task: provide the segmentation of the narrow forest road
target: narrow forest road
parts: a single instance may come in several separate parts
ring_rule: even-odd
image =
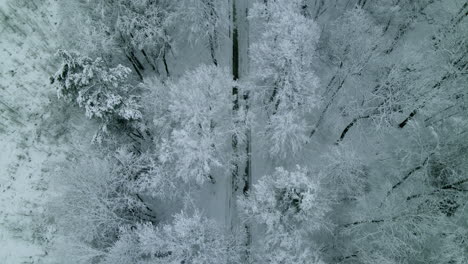
[[[239,195],[248,195],[251,183],[251,170],[250,153],[251,149],[250,134],[250,129],[247,128],[245,137],[247,142],[240,142],[235,134],[232,138],[232,146],[234,154],[234,158],[233,169],[231,175],[231,180],[227,182],[227,187],[226,196],[227,194],[226,226],[230,233],[236,233],[236,230],[243,228],[246,234],[246,252],[244,261],[247,263],[249,258],[249,249],[251,242],[251,234],[249,225],[241,222],[236,204]],[[232,0],[232,24],[231,28],[232,48],[232,74],[235,81],[241,82],[248,74],[248,70],[249,26],[247,17],[250,1],[246,0]],[[242,106],[248,109],[248,94],[237,85],[232,88],[233,102],[233,114],[236,115],[240,108]],[[245,161],[241,159],[245,157]]]

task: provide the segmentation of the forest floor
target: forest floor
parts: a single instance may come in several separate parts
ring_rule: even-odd
[[[42,228],[37,216],[41,215],[51,194],[47,192],[48,184],[44,176],[44,163],[60,152],[55,150],[59,146],[39,143],[37,135],[37,128],[40,124],[42,109],[46,103],[51,92],[48,79],[53,68],[49,61],[56,49],[54,41],[54,3],[47,1],[18,1],[0,0],[0,74],[1,78],[0,87],[0,263],[10,264],[17,263],[39,263],[47,253],[45,237],[40,238],[35,235],[37,230]]]

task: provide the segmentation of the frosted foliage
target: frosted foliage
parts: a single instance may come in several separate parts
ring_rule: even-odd
[[[174,186],[175,182],[170,179],[161,168],[154,156],[149,153],[141,153],[139,154],[133,153],[126,149],[121,148],[116,151],[113,157],[116,162],[116,167],[114,170],[119,176],[125,179],[132,179],[131,183],[128,184],[128,188],[135,194],[148,194],[154,197],[167,198],[174,194],[176,187]]]
[[[100,129],[95,136],[93,141],[102,142],[102,133],[108,133],[107,126],[113,121],[121,120],[128,121],[136,121],[142,119],[142,114],[140,111],[139,96],[133,93],[134,88],[129,85],[127,80],[131,71],[129,68],[119,65],[113,68],[108,68],[104,61],[100,58],[93,60],[87,56],[82,56],[78,53],[59,50],[57,54],[63,60],[62,64],[51,80],[57,90],[58,97],[77,105],[85,110],[86,116],[91,119],[93,118],[98,120],[102,123]]]
[[[445,262],[442,263],[447,263],[460,264],[468,262],[468,249],[466,243],[468,240],[468,223],[465,218],[465,223],[459,228],[454,230],[448,234],[446,236],[441,247],[441,252],[432,252],[432,260],[436,262],[441,260]]]
[[[175,215],[173,223],[156,227],[151,224],[145,224],[139,225],[135,228],[122,228],[119,241],[114,245],[103,263],[109,264],[120,263],[152,263],[169,264],[190,263],[197,264],[222,263],[227,260],[233,261],[230,263],[239,263],[238,252],[233,251],[229,240],[224,234],[221,228],[213,221],[196,212],[191,217],[182,212]]]
[[[332,189],[335,194],[342,198],[353,198],[358,197],[364,194],[366,190],[366,180],[368,172],[366,167],[364,161],[359,158],[359,156],[349,147],[342,145],[332,149],[332,150],[324,156],[324,160],[323,164],[326,164],[323,169],[324,177],[324,182],[328,183],[328,188]]]
[[[74,52],[69,52],[61,50],[57,53],[63,60],[61,67],[54,76],[52,80],[57,90],[58,97],[63,98],[67,100],[76,102],[80,107],[84,108],[88,118],[93,118],[108,119],[113,115],[126,120],[136,120],[141,118],[137,97],[129,94],[131,88],[126,81],[131,70],[121,65],[119,65],[114,68],[107,68],[101,58],[94,60]]]
[[[413,87],[417,77],[407,73],[412,70],[407,67],[406,69],[392,68],[390,69],[386,78],[382,78],[381,84],[379,84],[378,88],[373,90],[368,101],[369,104],[374,104],[378,103],[378,106],[376,107],[372,116],[378,128],[383,127],[387,127],[397,120],[399,118],[397,110],[403,109],[409,105],[413,108],[412,102],[414,102],[414,98],[411,94],[417,92],[417,87]],[[402,89],[403,86],[406,89]]]
[[[260,35],[257,41],[251,45],[250,54],[252,65],[251,77],[256,84],[251,91],[254,99],[263,104],[266,112],[271,117],[267,128],[271,145],[270,152],[275,155],[279,154],[281,149],[284,149],[283,155],[297,152],[306,140],[306,127],[305,115],[317,108],[321,99],[317,92],[319,82],[315,73],[311,68],[314,61],[314,50],[320,35],[318,26],[312,20],[305,17],[300,13],[300,1],[289,1],[279,0],[277,1],[270,1],[266,4],[255,4],[248,15],[252,23],[260,24]]]
[[[169,138],[163,142],[160,158],[163,162],[173,162],[175,166],[175,176],[187,181],[192,180],[201,183],[211,176],[213,168],[221,168],[227,164],[229,156],[227,149],[230,143],[226,140],[234,131],[230,90],[234,84],[231,76],[226,70],[212,66],[200,66],[199,68],[187,73],[175,82],[169,85],[170,94],[169,113],[170,118],[176,125]]]
[[[322,263],[318,257],[317,250],[312,243],[307,243],[314,232],[326,226],[325,215],[330,209],[330,201],[323,196],[321,183],[310,174],[306,168],[297,167],[295,171],[288,171],[282,168],[277,168],[273,174],[261,178],[258,183],[253,186],[253,190],[247,198],[240,200],[240,205],[246,218],[265,227],[265,231],[261,240],[258,258],[265,259],[267,263]]]
[[[208,0],[182,0],[180,4],[176,6],[176,11],[173,16],[174,17],[173,21],[179,24],[182,23],[187,26],[179,28],[182,37],[192,43],[195,43],[201,40],[204,40],[208,37],[216,38],[216,32],[223,32],[228,26],[229,20],[228,7],[226,1]]]
[[[136,198],[133,191],[133,184],[123,175],[119,173],[123,169],[120,167],[114,167],[109,160],[84,160],[79,162],[72,167],[64,168],[59,171],[66,187],[65,194],[61,198],[63,202],[58,209],[57,214],[64,229],[64,233],[73,235],[73,239],[86,243],[94,243],[95,247],[105,245],[111,241],[121,225],[130,222],[132,217],[127,215],[128,210],[137,210],[144,207],[141,201]]]
[[[128,38],[132,46],[137,49],[148,49],[153,50],[159,48],[164,45],[169,44],[171,40],[166,31],[169,21],[167,12],[152,1],[146,0],[133,1],[123,0],[121,3],[122,7],[116,26],[122,34]]]
[[[270,147],[269,151],[274,154],[280,156],[284,158],[290,153],[297,153],[301,150],[303,146],[308,140],[307,132],[309,131],[306,121],[297,116],[294,112],[289,111],[284,113],[274,115],[271,119],[271,123],[267,128],[271,130],[266,134],[273,143]]]
[[[147,262],[143,261],[143,257],[140,252],[141,252],[139,245],[138,238],[130,229],[125,227],[121,227],[120,230],[119,238],[113,245],[102,261],[98,263],[107,264],[120,264],[137,263],[142,264]]]
[[[332,56],[331,61],[337,64],[337,65],[342,64],[352,73],[358,73],[364,66],[375,52],[380,40],[382,32],[381,27],[377,26],[375,22],[369,14],[363,9],[357,7],[348,11],[347,11],[339,21],[332,24],[333,30],[330,31],[330,35],[328,43],[331,55]]]
[[[107,20],[112,16],[110,14],[106,14],[107,19],[105,21],[102,19],[96,19],[91,15],[95,12],[98,12],[99,8],[93,5],[97,5],[97,1],[88,1],[85,5],[90,5],[89,10],[83,8],[83,1],[64,0],[63,3],[67,3],[61,6],[60,15],[63,17],[58,29],[61,36],[62,36],[60,40],[67,49],[80,50],[81,54],[91,56],[95,55],[102,56],[114,56],[120,52],[120,48],[116,40],[116,36],[109,34],[112,29]]]

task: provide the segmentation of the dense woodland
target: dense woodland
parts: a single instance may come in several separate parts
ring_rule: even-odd
[[[38,147],[50,146],[40,171],[45,183],[42,192],[53,193],[34,216],[33,241],[45,249],[43,256],[35,261],[20,263],[163,264],[253,263],[294,264],[357,263],[468,264],[468,1],[458,0],[60,0],[51,5],[49,0],[39,0],[34,4],[23,1],[9,4],[11,9],[30,17],[54,13],[57,22],[48,25],[54,34],[39,60],[48,66],[33,68],[49,79],[43,85],[32,89],[44,90],[32,134]],[[6,32],[17,32],[7,18],[15,15],[2,12]],[[17,107],[9,110],[20,111],[27,97],[11,99]],[[12,97],[1,95],[3,105]]]

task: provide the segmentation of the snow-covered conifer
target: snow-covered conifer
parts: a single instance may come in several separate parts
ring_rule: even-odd
[[[58,97],[67,101],[84,109],[87,117],[91,119],[98,119],[102,124],[100,132],[107,132],[107,128],[110,123],[114,121],[125,121],[130,122],[140,120],[142,116],[140,111],[139,96],[134,92],[135,88],[130,85],[128,80],[130,69],[121,65],[112,68],[108,68],[102,59],[98,58],[93,61],[90,57],[82,56],[78,53],[61,50],[57,53],[63,60],[62,64],[51,80],[57,90]]]

